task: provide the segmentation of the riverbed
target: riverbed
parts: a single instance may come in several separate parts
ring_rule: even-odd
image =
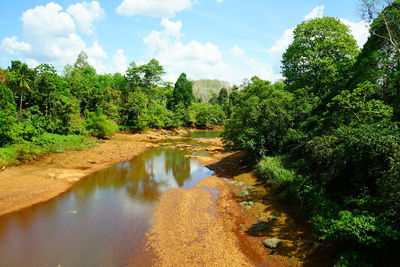
[[[150,266],[152,257],[151,251],[144,248],[146,233],[151,226],[154,208],[162,194],[171,188],[192,188],[203,179],[213,174],[211,170],[202,165],[197,159],[189,158],[191,152],[172,147],[156,147],[145,152],[131,160],[118,163],[92,174],[76,183],[71,189],[58,197],[46,202],[0,217],[0,266]],[[201,134],[197,133],[193,138],[202,138]]]

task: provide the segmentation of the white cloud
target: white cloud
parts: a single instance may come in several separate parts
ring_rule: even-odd
[[[226,0],[217,0],[217,3],[221,3],[225,1]]]
[[[243,78],[249,78],[255,75],[261,78],[266,80],[275,81],[282,78],[281,75],[274,72],[272,65],[268,65],[257,60],[251,57],[241,48],[237,45],[234,45],[229,51],[236,56],[241,62],[240,67],[236,67],[234,71],[236,76]]]
[[[124,53],[124,50],[120,49],[119,48],[113,56],[112,59],[115,67],[114,67],[116,71],[122,74],[126,74],[125,73],[128,68],[129,64],[128,65],[128,60]]]
[[[94,34],[93,23],[94,22],[101,19],[104,15],[105,12],[97,1],[93,1],[91,2],[84,2],[71,5],[67,8],[67,13],[70,14],[82,32],[86,34]]]
[[[204,78],[221,78],[221,74],[226,76],[228,70],[226,65],[223,60],[223,56],[218,46],[210,42],[202,43],[196,40],[193,40],[185,44],[180,41],[182,25],[182,21],[171,21],[167,19],[161,19],[161,25],[163,26],[163,30],[150,32],[149,35],[143,38],[143,42],[148,46],[148,59],[155,58],[165,67],[168,74],[166,79],[174,82],[181,72],[186,72],[190,77],[195,79]]]
[[[308,20],[318,18],[322,18],[323,16],[325,6],[321,5],[323,6],[318,6],[314,8],[311,12],[304,17],[305,20]]]
[[[59,69],[63,68],[66,64],[70,64],[74,62],[81,51],[85,51],[88,55],[88,61],[100,72],[109,72],[113,69],[103,64],[102,60],[109,58],[106,52],[97,41],[93,42],[89,47],[77,32],[77,27],[86,33],[93,33],[93,22],[101,18],[104,12],[97,1],[79,3],[72,5],[65,12],[60,4],[51,2],[43,6],[37,6],[24,12],[21,19],[23,24],[24,36],[25,41],[19,42],[15,36],[5,38],[2,42],[1,48],[9,53],[21,55],[30,66],[38,65],[39,62],[44,62],[52,64]]]
[[[230,50],[231,53],[237,56],[244,56],[246,54],[245,51],[242,50],[238,45],[234,45]]]
[[[39,64],[36,60],[31,58],[27,58],[25,61],[30,68],[34,68],[38,66]]]
[[[15,36],[11,36],[13,37],[7,37],[2,40],[1,49],[7,52],[12,54],[16,54],[18,52],[26,51],[30,51],[31,49],[31,45],[28,43],[23,42],[19,42],[17,37]]]
[[[117,8],[117,12],[118,14],[127,16],[142,15],[156,17],[168,18],[173,17],[179,12],[191,7],[193,3],[192,0],[123,0],[121,4]]]
[[[184,44],[180,39],[182,27],[182,21],[171,21],[167,19],[163,19],[161,23],[163,30],[150,32],[147,36],[143,38],[143,42],[148,46],[148,53],[145,60],[156,58],[165,68],[168,73],[165,79],[174,83],[181,72],[185,72],[192,79],[218,79],[232,82],[239,83],[245,78],[249,78],[256,75],[261,78],[275,81],[282,76],[273,72],[272,67],[257,60],[251,57],[239,46],[235,45],[229,50],[230,54],[226,59],[218,45],[210,42],[201,42],[194,40]]]
[[[269,55],[273,58],[276,59],[280,59],[290,44],[293,40],[294,33],[293,35],[294,28],[289,29],[285,30],[281,38],[282,39],[277,40],[268,50]]]
[[[106,58],[108,57],[106,51],[100,46],[98,42],[94,42],[91,47],[88,48],[84,51],[87,53],[88,57],[99,58]]]
[[[351,33],[357,42],[358,46],[361,48],[365,44],[367,40],[370,35],[369,30],[369,25],[366,21],[362,20],[358,22],[352,22],[346,19],[340,19],[342,23],[343,23],[349,27]]]

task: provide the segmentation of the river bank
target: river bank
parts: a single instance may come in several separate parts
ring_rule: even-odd
[[[192,131],[191,129],[186,129],[180,128],[171,131],[163,130],[154,130],[139,134],[130,134],[118,133],[108,140],[104,140],[96,146],[78,151],[67,151],[60,153],[46,155],[38,159],[22,165],[8,167],[0,171],[0,216],[23,209],[30,206],[52,199],[70,189],[76,182],[93,173],[109,166],[114,163],[129,160],[136,156],[153,147],[158,146],[153,142],[158,140],[178,138],[176,135]]]
[[[199,159],[202,164],[215,171],[215,175],[205,179],[192,189],[172,189],[163,194],[154,214],[155,218],[154,225],[148,234],[149,238],[148,246],[156,255],[155,266],[230,266],[330,266],[328,257],[324,254],[317,251],[316,240],[307,224],[301,223],[292,213],[290,209],[278,201],[276,196],[270,190],[259,183],[246,166],[244,161],[245,153],[240,151],[230,152],[224,149],[220,138],[196,140],[207,145],[203,147],[184,147],[193,151],[207,151],[209,156],[191,156]],[[267,248],[262,242],[266,240],[277,241],[276,247],[271,246]],[[178,144],[174,147],[184,146]]]

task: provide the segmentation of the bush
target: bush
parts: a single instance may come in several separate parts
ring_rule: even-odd
[[[0,148],[0,167],[4,166],[17,165],[21,163],[33,160],[50,152],[54,153],[58,153],[63,152],[67,150],[79,150],[96,145],[96,140],[93,138],[89,138],[84,136],[76,135],[61,135],[45,133],[45,134],[34,137],[31,142],[27,142],[20,144],[9,145],[4,147]]]
[[[293,181],[295,177],[295,173],[294,172],[283,167],[282,160],[282,156],[278,156],[274,157],[265,157],[260,161],[258,163],[255,170],[255,175],[264,181],[274,189],[279,189],[282,185]]]
[[[92,136],[100,138],[108,138],[112,136],[118,129],[118,125],[112,120],[108,119],[105,115],[100,112],[88,112],[87,115],[86,123],[87,129]]]
[[[189,108],[189,116],[191,119],[192,123],[193,123],[197,126],[204,126],[208,124],[221,124],[224,122],[225,118],[225,114],[221,106],[217,104],[213,105],[212,104],[198,103],[193,103]]]

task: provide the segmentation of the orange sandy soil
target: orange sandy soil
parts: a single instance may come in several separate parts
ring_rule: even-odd
[[[199,141],[209,145],[205,147],[196,147],[191,149],[195,151],[207,150],[211,156],[205,157],[196,157],[205,165],[216,172],[215,175],[204,180],[192,189],[172,189],[163,194],[155,211],[154,225],[148,233],[149,238],[147,245],[155,256],[154,265],[159,266],[275,266],[330,266],[328,256],[317,249],[315,238],[307,225],[299,222],[295,217],[290,209],[278,201],[278,197],[258,182],[252,174],[245,168],[244,152],[228,152],[224,150],[220,138]],[[229,185],[223,178],[243,182],[247,185],[255,186],[250,195],[243,198],[239,198],[240,187]],[[268,238],[277,238],[283,242],[274,250],[268,250],[261,242]],[[277,217],[272,221],[267,221],[265,229],[261,231],[252,231],[254,225],[260,221],[271,216]],[[241,201],[252,201],[256,204],[249,211],[238,205]]]
[[[150,148],[156,145],[150,142],[156,140],[177,138],[174,134],[185,132],[187,130],[179,129],[173,132],[164,130],[156,131],[150,131],[144,134],[116,134],[110,140],[106,140],[94,147],[80,151],[69,151],[57,154],[51,154],[26,164],[7,168],[0,172],[0,216],[12,212],[28,207],[35,204],[49,200],[68,190],[76,182],[92,173],[109,166],[114,163],[128,160]]]

